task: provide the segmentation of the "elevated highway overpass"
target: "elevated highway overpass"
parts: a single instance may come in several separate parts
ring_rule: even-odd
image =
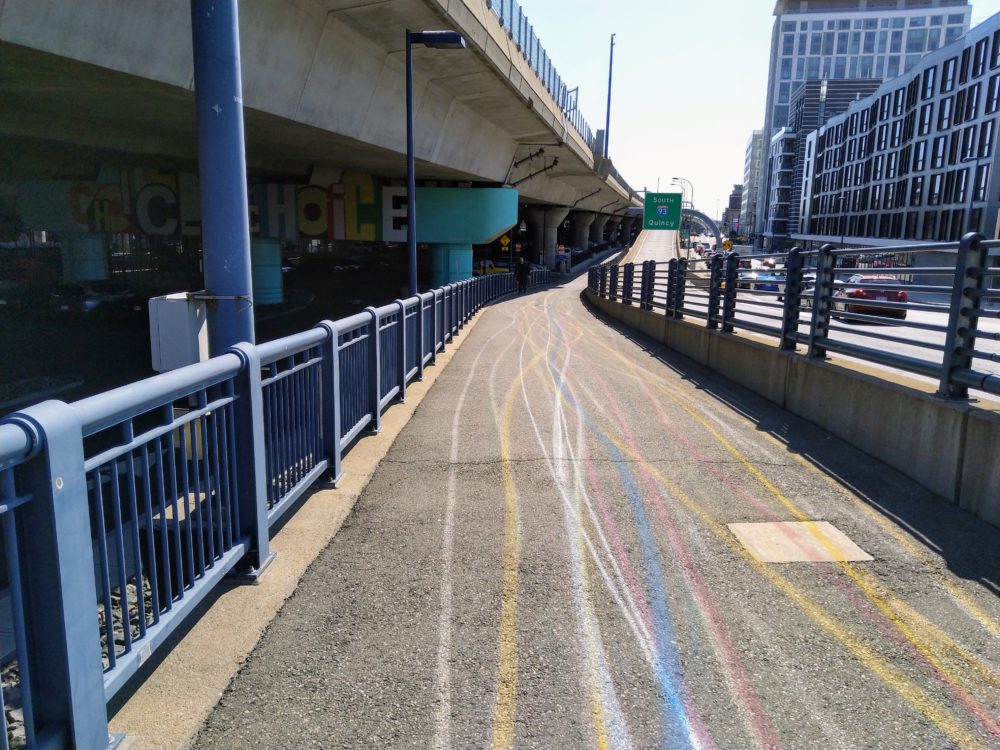
[[[415,159],[419,186],[471,189],[516,187],[519,215],[495,217],[506,228],[526,221],[526,237],[540,260],[554,262],[557,228],[571,220],[573,245],[602,240],[607,221],[617,222],[638,197],[596,149],[596,140],[568,99],[566,89],[523,18],[503,20],[484,0],[300,0],[280,3],[255,0],[240,3],[239,36],[252,233],[262,255],[275,253],[275,240],[306,239],[402,242],[405,238],[405,29],[451,28],[463,34],[469,49],[460,52],[414,48]],[[191,12],[188,2],[11,0],[0,5],[0,95],[6,103],[0,115],[3,209],[7,224],[59,234],[67,278],[99,275],[99,249],[123,234],[172,239],[196,238],[200,232]],[[432,221],[417,229],[419,242],[436,242],[449,232]],[[464,237],[463,247],[496,239],[498,221],[491,221],[477,235]],[[471,272],[471,251],[459,271]]]

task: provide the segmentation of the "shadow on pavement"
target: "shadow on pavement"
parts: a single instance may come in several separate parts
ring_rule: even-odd
[[[788,452],[800,456],[908,533],[928,549],[942,557],[952,573],[962,578],[978,582],[1000,596],[1000,550],[998,529],[923,487],[907,477],[812,423],[805,420],[617,321],[606,317],[586,300],[586,293],[580,296],[594,320],[630,340],[681,378],[753,423],[757,430],[769,434],[785,445]]]

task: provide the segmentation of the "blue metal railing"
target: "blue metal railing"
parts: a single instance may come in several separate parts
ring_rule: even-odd
[[[1000,395],[1000,374],[994,364],[1000,362],[1000,331],[980,329],[980,319],[1000,317],[1000,313],[985,308],[1000,303],[1000,270],[990,266],[989,250],[1000,247],[1000,240],[986,241],[980,234],[967,234],[960,242],[905,245],[890,248],[836,249],[830,245],[808,252],[796,248],[787,253],[699,257],[621,266],[605,265],[590,269],[589,290],[599,296],[648,309],[662,310],[667,317],[702,319],[708,329],[743,330],[775,338],[782,350],[794,351],[799,344],[805,346],[809,357],[822,358],[830,351],[937,380],[940,396],[965,398],[970,388]],[[741,271],[740,262],[751,259],[768,265]],[[631,299],[634,288],[641,290],[637,300]]]
[[[520,5],[516,0],[488,0],[488,4],[522,55],[539,77],[539,79],[565,115],[568,121],[581,136],[592,151],[598,150],[596,138],[575,103],[570,109],[570,91],[559,75],[541,44]]]
[[[0,520],[4,570],[13,639],[5,662],[16,664],[17,684],[0,690],[0,750],[16,745],[31,749],[108,747],[106,704],[224,576],[236,571],[253,578],[270,562],[269,531],[322,474],[339,480],[342,456],[365,429],[378,430],[381,415],[481,306],[516,289],[512,273],[462,281],[258,346],[242,344],[211,360],[169,372],[70,404],[49,400],[0,420]],[[7,725],[4,701],[13,697],[23,717],[22,725]],[[535,271],[531,285],[549,282],[549,271]]]

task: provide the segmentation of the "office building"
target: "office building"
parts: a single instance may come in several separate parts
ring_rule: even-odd
[[[777,248],[787,243],[788,235],[799,231],[799,216],[804,209],[801,204],[802,185],[806,144],[805,136],[831,117],[844,112],[851,103],[874,92],[881,82],[871,79],[807,80],[795,90],[791,103],[790,126],[781,130],[775,137],[780,143],[772,141],[768,165],[770,183],[767,190],[768,203],[762,228],[764,245],[769,248]],[[780,164],[777,170],[769,160],[778,159]],[[785,153],[790,142],[792,151],[791,156]]]
[[[796,88],[808,79],[833,80],[863,78],[886,80],[908,72],[918,65],[924,55],[962,36],[968,29],[972,9],[967,0],[801,0],[777,0],[775,5],[765,110],[764,141],[767,145],[776,131],[789,125],[791,97]],[[757,221],[762,222],[764,205],[758,205]],[[764,193],[767,186],[761,183],[759,190]]]
[[[746,145],[745,154],[743,191],[741,198],[740,223],[741,231],[749,236],[755,232],[755,220],[759,181],[763,152],[763,130],[754,130]]]
[[[805,242],[841,242],[881,246],[904,240],[954,241],[971,228],[995,237],[998,211],[998,183],[994,170],[998,112],[1000,108],[1000,13],[953,43],[926,56],[905,75],[883,83],[872,95],[855,103],[806,137],[806,169],[801,200],[805,209],[796,239]]]

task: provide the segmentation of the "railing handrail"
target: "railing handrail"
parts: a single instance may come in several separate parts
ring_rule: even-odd
[[[68,745],[99,748],[107,738],[106,703],[198,605],[202,597],[234,569],[254,577],[270,562],[269,530],[322,474],[340,479],[342,454],[363,428],[378,431],[381,415],[469,319],[487,303],[515,291],[514,275],[507,273],[460,281],[259,345],[239,344],[221,355],[72,402],[46,401],[0,419],[0,508],[21,679],[25,740],[28,750],[40,750],[40,738],[66,735]],[[47,702],[46,717],[64,717],[65,724],[36,726],[32,708]],[[532,272],[529,284],[545,284],[551,272]]]
[[[973,369],[977,361],[1000,362],[1000,353],[976,349],[976,342],[1000,341],[1000,333],[978,331],[979,318],[1000,316],[980,309],[983,302],[1000,299],[1000,291],[987,285],[1000,274],[989,266],[988,249],[1000,246],[1000,240],[985,241],[981,235],[969,233],[958,242],[923,243],[888,247],[839,248],[829,244],[817,250],[728,256],[724,283],[719,256],[691,259],[690,266],[700,269],[693,273],[681,271],[688,261],[642,264],[639,287],[648,290],[640,303],[648,309],[663,309],[668,317],[706,320],[706,328],[741,329],[778,338],[780,348],[793,352],[796,344],[808,344],[808,357],[823,358],[828,350],[921,375],[939,378],[938,395],[965,399],[969,387],[1000,394],[1000,375]],[[932,341],[911,341],[880,331],[852,331],[832,319],[864,323],[885,322],[872,312],[904,317],[907,311],[948,313],[948,323],[909,322],[906,327],[946,336],[943,344]],[[619,268],[603,266],[590,275],[590,291],[603,297],[625,301],[618,292]],[[954,252],[955,267],[905,265],[919,252]],[[759,275],[740,277],[735,265],[738,259],[785,261],[785,267],[755,268]],[[920,351],[940,354],[938,362],[905,353],[886,352],[877,342],[910,344]],[[852,290],[908,294],[897,299],[843,295],[849,283]],[[850,275],[894,277],[893,281],[880,282],[863,279],[853,284],[843,279]],[[736,291],[742,283],[754,290],[754,298],[737,302]],[[808,334],[799,332],[801,310],[806,309],[811,317]],[[860,256],[861,265],[838,268],[838,258]],[[926,276],[951,276],[952,284],[926,283]],[[889,256],[884,264],[865,265],[867,256]],[[843,332],[862,337],[861,343],[842,340]],[[622,273],[631,282],[634,269],[627,263]],[[761,321],[781,321],[780,329]],[[816,264],[803,266],[806,257]],[[666,285],[661,271],[667,266]]]
[[[135,415],[174,401],[190,393],[193,389],[215,384],[235,375],[243,368],[242,360],[237,354],[226,353],[204,361],[166,372],[70,403],[70,405],[79,417],[85,437],[101,431]]]

